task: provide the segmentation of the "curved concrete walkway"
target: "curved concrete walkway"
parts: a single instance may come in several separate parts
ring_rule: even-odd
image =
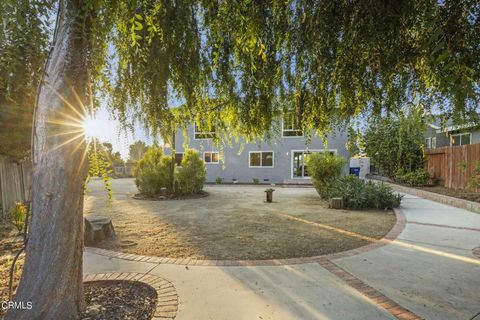
[[[480,259],[473,254],[473,249],[480,246],[480,215],[470,212],[407,195],[404,199],[401,209],[407,220],[406,227],[396,240],[387,245],[353,256],[294,265],[270,266],[187,266],[163,263],[131,261],[119,258],[112,258],[86,251],[84,257],[84,273],[133,272],[155,275],[169,280],[177,289],[179,305],[176,319],[247,319],[339,319],[343,320],[358,319],[480,319]]]

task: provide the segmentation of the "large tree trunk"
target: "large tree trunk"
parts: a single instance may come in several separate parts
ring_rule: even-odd
[[[60,2],[53,48],[47,61],[46,70],[38,95],[34,134],[32,205],[32,218],[24,268],[14,301],[32,302],[33,308],[29,310],[9,310],[5,319],[53,319],[76,319],[83,306],[82,262],[83,240],[83,186],[87,166],[83,158],[85,150],[84,138],[79,133],[83,104],[86,100],[87,68],[87,50],[85,37],[78,36],[83,33],[74,22],[78,16],[80,1],[65,0]]]

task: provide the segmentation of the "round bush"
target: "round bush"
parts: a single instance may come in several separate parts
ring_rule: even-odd
[[[192,150],[186,150],[183,159],[181,163],[181,167],[178,168],[176,176],[176,188],[175,192],[179,194],[192,194],[199,193],[203,188],[206,178],[206,170],[204,162],[196,151]]]
[[[326,152],[311,153],[307,159],[307,171],[311,178],[315,188],[321,197],[325,199],[328,198],[328,189],[331,183],[340,177],[346,164],[346,160],[340,156]]]
[[[149,196],[161,193],[162,188],[165,187],[168,181],[165,173],[168,169],[164,160],[163,154],[161,149],[157,147],[151,147],[144,155],[142,159],[138,161],[134,169],[135,183],[141,193]]]

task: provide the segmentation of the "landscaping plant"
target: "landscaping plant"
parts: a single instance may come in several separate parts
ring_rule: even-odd
[[[176,180],[177,183],[175,192],[181,194],[192,194],[199,193],[203,188],[206,178],[206,170],[204,162],[196,151],[192,150],[186,150],[183,159],[181,163],[181,168],[178,168]]]
[[[141,193],[150,196],[161,193],[162,188],[167,186],[167,174],[169,167],[164,167],[168,164],[163,160],[163,151],[158,147],[151,147],[145,154],[143,158],[137,162],[134,169],[135,183],[140,192]]]
[[[20,234],[23,233],[24,229],[25,220],[26,218],[27,210],[26,206],[19,202],[16,202],[14,206],[10,209],[10,217],[11,221],[14,225]]]
[[[259,179],[258,178],[254,178],[252,179],[253,183],[254,184],[256,185],[259,184]]]
[[[430,175],[429,174],[425,169],[421,168],[414,171],[407,172],[405,173],[401,170],[397,171],[396,175],[395,176],[395,180],[413,187],[422,187],[426,185],[430,179]]]
[[[475,164],[472,176],[469,177],[467,185],[467,188],[470,189],[474,190],[480,188],[480,161],[477,161]]]
[[[397,171],[408,172],[415,171],[422,168],[425,160],[423,139],[425,127],[425,120],[422,114],[422,110],[418,108],[413,108],[406,111],[401,111],[395,114],[390,114],[387,116],[382,116],[372,119],[364,135],[365,149],[373,164],[381,170],[381,173],[391,178],[395,178]]]
[[[311,153],[307,159],[307,170],[312,180],[313,185],[321,197],[321,198],[326,199],[328,198],[328,189],[331,183],[340,177],[346,164],[346,160],[342,157],[335,154],[325,152]]]
[[[215,181],[217,185],[218,184],[222,184],[223,180],[221,177],[217,177]]]
[[[358,179],[355,175],[350,175],[338,179],[329,185],[326,195],[330,198],[338,197],[343,199],[345,208],[358,209],[387,209],[394,208],[399,206],[403,196],[394,194],[390,187],[383,184],[377,184],[371,181],[366,181]]]

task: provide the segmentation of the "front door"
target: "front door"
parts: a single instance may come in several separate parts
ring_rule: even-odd
[[[308,178],[309,176],[307,170],[307,165],[306,161],[308,157],[312,152],[307,150],[303,151],[294,151],[292,154],[293,159],[292,160],[292,166],[293,164],[292,173],[292,177],[295,178]]]
[[[337,151],[334,150],[297,150],[292,152],[292,178],[309,178],[307,161],[309,157],[312,153],[323,152],[328,152],[333,154]]]

